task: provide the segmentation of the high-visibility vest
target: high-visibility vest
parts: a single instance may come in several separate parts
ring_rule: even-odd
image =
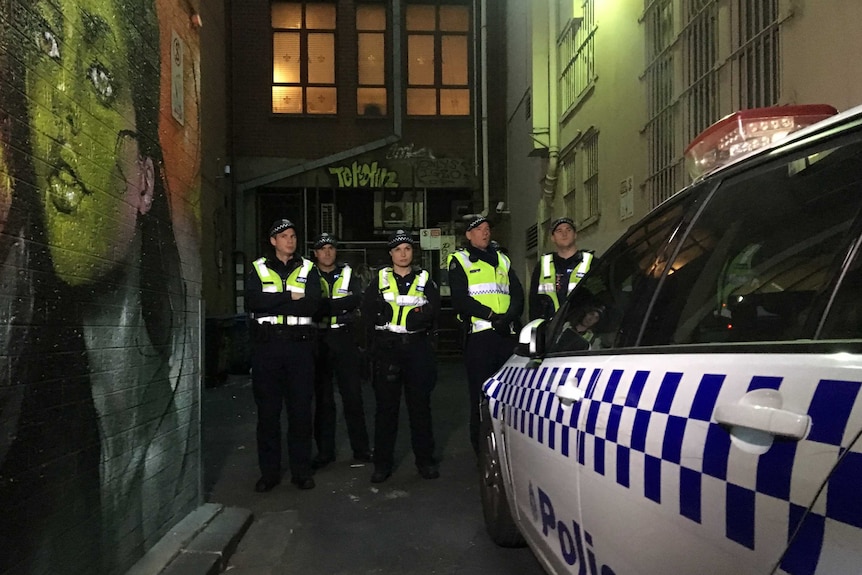
[[[262,257],[252,263],[261,282],[263,293],[281,293],[286,291],[296,293],[305,294],[308,275],[314,264],[306,258],[301,258],[301,264],[290,273],[287,279],[282,279],[279,274],[266,265],[266,258]],[[312,317],[275,315],[259,316],[255,314],[254,319],[261,324],[274,324],[294,326],[301,325],[312,325]]]
[[[344,264],[338,276],[333,283],[331,287],[327,281],[323,280],[322,284],[325,290],[324,296],[333,300],[342,298],[351,295],[349,287],[352,274],[352,269],[348,264]],[[344,327],[345,324],[337,322],[337,316],[331,316],[328,320],[328,327],[336,329]]]
[[[456,257],[467,276],[468,295],[480,303],[489,307],[495,313],[502,314],[507,312],[510,304],[510,293],[509,272],[511,265],[509,258],[504,254],[498,252],[498,265],[494,267],[482,260],[471,262],[469,258],[469,253],[465,250],[459,250],[449,255],[449,263]],[[470,317],[471,333],[492,329],[492,323],[486,318]]]
[[[546,296],[550,298],[553,304],[555,313],[559,308],[560,304],[557,296],[556,287],[556,272],[553,258],[554,254],[545,254],[540,261],[541,266],[538,287],[538,294]],[[589,252],[583,251],[581,262],[572,271],[569,278],[567,294],[571,292],[588,271],[593,259],[593,254]]]
[[[378,275],[378,285],[384,299],[389,305],[391,309],[390,319],[385,325],[376,325],[374,329],[389,331],[397,333],[419,333],[408,331],[406,327],[407,316],[412,309],[426,305],[428,301],[424,293],[425,287],[430,275],[425,269],[418,272],[407,293],[403,295],[399,293],[397,282],[392,267],[386,267],[379,270]]]

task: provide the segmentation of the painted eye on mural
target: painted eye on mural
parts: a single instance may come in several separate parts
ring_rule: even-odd
[[[37,33],[36,40],[37,46],[40,51],[54,60],[58,60],[60,57],[59,45],[55,34],[45,26],[43,30]]]
[[[108,104],[113,101],[116,92],[112,75],[100,63],[95,63],[88,69],[88,77],[95,89],[98,97],[103,104]]]

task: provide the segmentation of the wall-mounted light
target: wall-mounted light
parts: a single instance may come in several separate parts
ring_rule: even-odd
[[[203,24],[202,23],[202,19],[199,13],[195,12],[193,12],[190,17],[190,21],[193,27],[196,28],[201,28]]]

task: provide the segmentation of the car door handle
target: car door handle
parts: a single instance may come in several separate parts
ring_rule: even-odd
[[[741,427],[760,431],[773,436],[797,440],[804,438],[810,426],[810,417],[805,414],[799,414],[782,408],[782,399],[780,394],[777,390],[767,389],[761,389],[747,393],[738,403],[718,405],[714,413],[715,420],[720,424],[732,427]]]
[[[558,386],[555,392],[556,396],[562,405],[569,407],[574,403],[581,401],[585,396],[585,392],[578,387],[579,381],[575,379],[567,383],[564,383]]]

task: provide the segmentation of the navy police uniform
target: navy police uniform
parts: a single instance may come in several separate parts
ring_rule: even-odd
[[[524,297],[523,288],[511,265],[509,258],[489,245],[488,249],[480,249],[471,245],[450,255],[448,267],[452,306],[467,330],[465,357],[470,407],[470,440],[475,452],[479,452],[479,428],[482,384],[506,362],[513,352],[516,341],[512,325],[518,322],[524,307]],[[483,217],[477,217],[467,225],[468,232],[488,221]]]
[[[357,323],[362,293],[359,277],[348,264],[336,264],[334,270],[328,271],[318,270],[326,285],[328,298],[324,299],[318,326],[320,330],[319,353],[316,367],[314,435],[319,452],[311,464],[316,470],[335,460],[336,409],[334,383],[338,385],[349,439],[355,460],[371,462],[371,454],[364,410],[360,377],[360,356],[354,328]],[[313,249],[318,250],[328,245],[336,248],[336,239],[325,232],[316,239]]]
[[[540,258],[533,270],[530,285],[529,314],[530,320],[539,319],[550,320],[571,292],[590,268],[594,258],[594,252],[589,250],[579,250],[568,258],[564,258],[556,253],[547,253]],[[562,217],[554,221],[549,229],[552,235],[559,225],[568,224],[575,231],[575,225],[573,219],[566,217]]]
[[[276,257],[264,257],[255,261],[247,279],[245,295],[246,306],[252,321],[253,354],[252,359],[252,386],[258,412],[257,433],[257,449],[261,478],[255,486],[257,492],[269,491],[280,482],[282,468],[281,415],[283,405],[287,411],[288,427],[287,437],[289,466],[292,483],[303,489],[314,488],[311,465],[313,396],[314,390],[314,353],[316,330],[312,320],[321,305],[322,293],[319,273],[311,261],[294,254],[285,263]],[[274,246],[276,236],[295,227],[289,220],[278,220],[271,226],[270,235]]]
[[[402,388],[405,396],[415,463],[421,476],[427,479],[440,477],[435,454],[431,409],[431,393],[436,384],[436,363],[430,337],[436,325],[440,307],[439,289],[426,270],[412,270],[404,276],[395,273],[393,267],[388,266],[379,270],[364,294],[362,304],[362,315],[366,322],[373,360],[373,383],[376,401],[373,460],[375,469],[371,481],[376,483],[384,481],[391,475],[394,465],[394,455]],[[402,244],[412,245],[412,238],[400,230],[391,236],[388,244],[390,251]]]

